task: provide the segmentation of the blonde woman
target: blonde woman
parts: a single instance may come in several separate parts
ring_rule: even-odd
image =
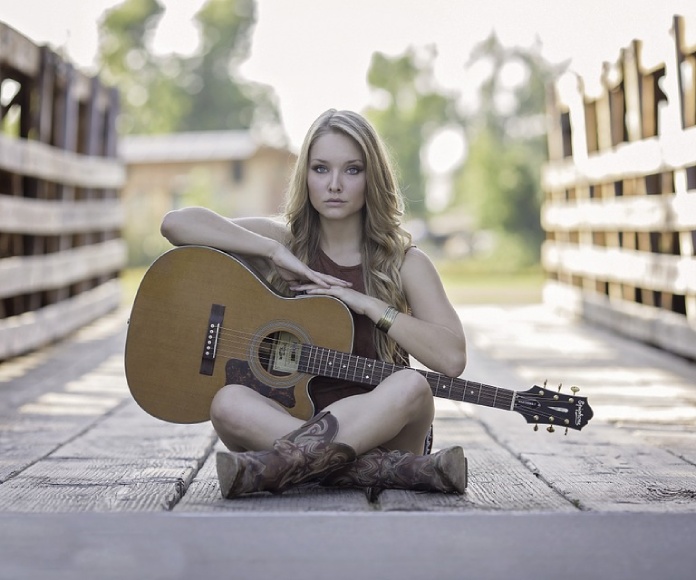
[[[356,112],[328,110],[313,123],[303,143],[289,187],[284,223],[270,218],[227,219],[204,208],[186,208],[166,214],[160,230],[173,245],[201,244],[244,256],[283,294],[331,295],[346,304],[353,314],[355,333],[353,354],[402,364],[409,354],[430,369],[454,377],[462,373],[466,363],[465,337],[459,318],[448,300],[439,277],[430,259],[411,243],[410,235],[400,226],[404,203],[385,147],[371,125]],[[241,384],[226,384],[214,397],[211,408],[212,425],[230,452],[217,454],[217,465],[222,495],[229,498],[255,491],[279,492],[306,481],[318,481],[325,485],[407,489],[462,493],[466,485],[466,461],[461,447],[452,447],[431,455],[423,453],[434,415],[433,393],[425,378],[413,369],[398,370],[374,388],[318,376],[311,381],[311,391],[318,413],[304,424],[278,403]]]

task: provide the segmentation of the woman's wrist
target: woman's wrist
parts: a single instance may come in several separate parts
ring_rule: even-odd
[[[384,311],[381,317],[377,320],[376,325],[377,329],[385,333],[385,335],[389,331],[397,316],[399,312],[397,309],[390,305],[384,310]]]
[[[280,251],[284,246],[278,241],[272,238],[266,238],[268,241],[268,248],[263,254],[266,258],[272,262],[276,262],[274,259],[278,251]]]

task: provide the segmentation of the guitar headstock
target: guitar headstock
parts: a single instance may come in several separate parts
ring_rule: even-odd
[[[561,386],[558,387],[558,392],[547,389],[545,382],[543,387],[535,386],[526,391],[516,393],[513,409],[521,414],[529,424],[535,424],[534,431],[538,430],[538,424],[549,425],[547,431],[554,432],[554,426],[563,427],[567,429],[581,430],[593,416],[593,412],[585,397],[581,397],[576,394],[580,390],[576,387],[571,387],[572,395],[565,394],[560,392]]]

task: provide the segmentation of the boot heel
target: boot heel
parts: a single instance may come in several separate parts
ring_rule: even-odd
[[[449,480],[452,486],[458,493],[463,494],[468,484],[468,462],[463,450],[460,446],[455,446],[439,452],[439,463],[438,467],[444,479]]]
[[[224,452],[217,452],[216,457],[216,468],[221,494],[225,498],[229,498],[231,490],[233,489],[239,473],[240,466],[238,461],[236,455]]]

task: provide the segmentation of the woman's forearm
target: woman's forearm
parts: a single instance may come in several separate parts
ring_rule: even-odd
[[[208,209],[197,207],[191,207],[178,210],[174,210],[166,214],[161,225],[161,233],[172,245],[203,245],[213,247],[228,252],[270,258],[279,244],[277,240],[258,234],[235,223]]]

